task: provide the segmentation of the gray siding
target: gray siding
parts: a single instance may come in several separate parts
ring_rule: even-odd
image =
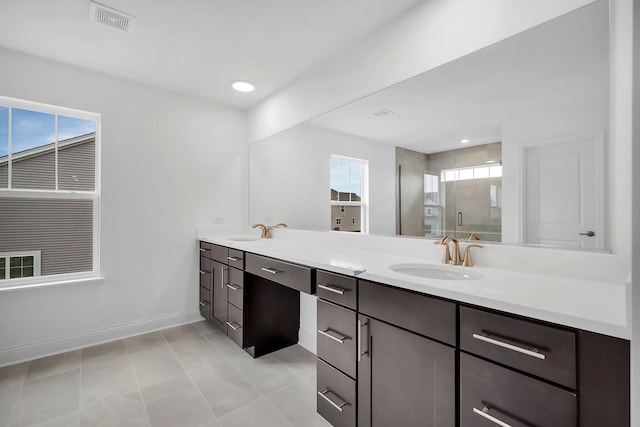
[[[12,161],[12,188],[19,189],[28,189],[55,190],[55,152],[52,150],[46,152],[14,161]]]
[[[93,200],[25,199],[21,198],[0,198],[0,252],[41,250],[41,274],[46,275],[87,271],[91,271],[93,267]]]
[[[0,188],[8,188],[8,167],[7,165],[4,165],[0,166]]]
[[[59,148],[58,159],[58,186],[60,190],[89,191],[95,191],[95,139],[92,139],[87,142],[66,146]]]

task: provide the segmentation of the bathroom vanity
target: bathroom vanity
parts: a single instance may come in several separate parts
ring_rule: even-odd
[[[297,342],[300,311],[299,292],[317,295],[317,411],[335,427],[360,426],[552,426],[629,426],[629,342],[622,329],[618,332],[603,319],[575,319],[575,311],[548,313],[536,306],[538,300],[531,294],[531,306],[504,310],[510,297],[503,292],[518,292],[518,273],[424,264],[436,271],[450,269],[457,274],[473,273],[467,281],[457,276],[443,285],[444,280],[407,277],[390,269],[378,269],[383,264],[411,263],[414,259],[304,242],[277,239],[236,242],[220,236],[200,236],[201,263],[200,304],[203,316],[219,326],[254,358]],[[583,283],[590,299],[600,291],[602,312],[613,312],[620,301],[609,298],[615,288],[601,284]],[[525,292],[532,281],[554,281],[554,286],[575,285],[571,279],[521,274]],[[493,289],[493,299],[472,294]],[[549,306],[559,310],[562,304],[550,301]],[[588,304],[575,298],[574,305]],[[514,282],[502,288],[502,280]],[[567,322],[556,322],[564,316]]]

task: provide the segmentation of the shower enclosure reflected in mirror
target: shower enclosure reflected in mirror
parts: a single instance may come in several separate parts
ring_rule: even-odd
[[[396,200],[397,218],[396,231],[398,235],[420,236],[434,238],[450,235],[460,239],[474,233],[480,240],[500,242],[502,238],[501,228],[502,218],[502,169],[501,142],[488,144],[429,154],[396,147]]]

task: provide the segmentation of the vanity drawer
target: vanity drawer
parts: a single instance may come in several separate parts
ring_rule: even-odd
[[[456,304],[451,302],[408,291],[363,280],[359,280],[358,292],[359,306],[359,311],[364,314],[454,346],[456,345]]]
[[[227,327],[227,334],[238,346],[243,347],[243,311],[228,303],[228,318],[226,323]]]
[[[571,388],[576,390],[576,340],[574,332],[535,322],[461,306],[460,311],[460,349],[464,350]]]
[[[577,427],[577,398],[576,394],[561,388],[463,353],[460,356],[460,427],[494,427],[498,425],[527,426]],[[500,425],[498,421],[505,423]]]
[[[200,286],[200,294],[199,298],[200,302],[212,303],[211,302],[211,290],[204,287]]]
[[[280,284],[306,293],[313,294],[316,289],[312,280],[312,275],[313,269],[306,267],[250,253],[246,253],[245,260],[245,265],[246,271],[250,273]]]
[[[228,251],[227,261],[230,266],[243,270],[244,268],[244,252],[236,249],[229,248]]]
[[[355,381],[318,358],[317,363],[317,412],[333,425],[333,427],[356,427],[356,385]]]
[[[317,300],[317,325],[318,329],[317,340],[317,356],[353,378],[356,378],[356,346],[357,322],[356,313],[353,311],[322,300]]]
[[[200,280],[199,278],[200,286],[210,290],[211,288],[212,277],[211,274],[211,263],[210,259],[206,257],[201,255],[200,260],[200,267],[199,272]]]
[[[211,248],[211,244],[207,242],[200,241],[200,245],[199,249],[201,256],[206,256],[204,257],[210,258]]]
[[[211,317],[210,312],[210,307],[211,307],[209,302],[201,301],[199,301],[199,305],[201,316],[205,318],[206,320],[210,320]]]
[[[217,261],[221,263],[225,264],[229,263],[227,258],[229,254],[229,249],[226,247],[214,244],[211,244],[211,259]]]
[[[357,301],[357,282],[355,278],[323,271],[317,271],[316,290],[318,297],[355,310]]]
[[[236,307],[242,310],[243,308],[243,293],[244,295],[243,277],[244,271],[233,268],[229,268],[228,275],[228,282],[226,285],[228,289],[228,302],[232,304]]]

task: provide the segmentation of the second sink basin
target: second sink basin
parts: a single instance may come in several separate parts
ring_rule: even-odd
[[[418,277],[442,280],[474,280],[483,278],[483,275],[479,273],[471,271],[455,269],[451,267],[434,265],[432,264],[408,263],[404,263],[402,264],[394,264],[389,266],[390,270],[400,273]]]

